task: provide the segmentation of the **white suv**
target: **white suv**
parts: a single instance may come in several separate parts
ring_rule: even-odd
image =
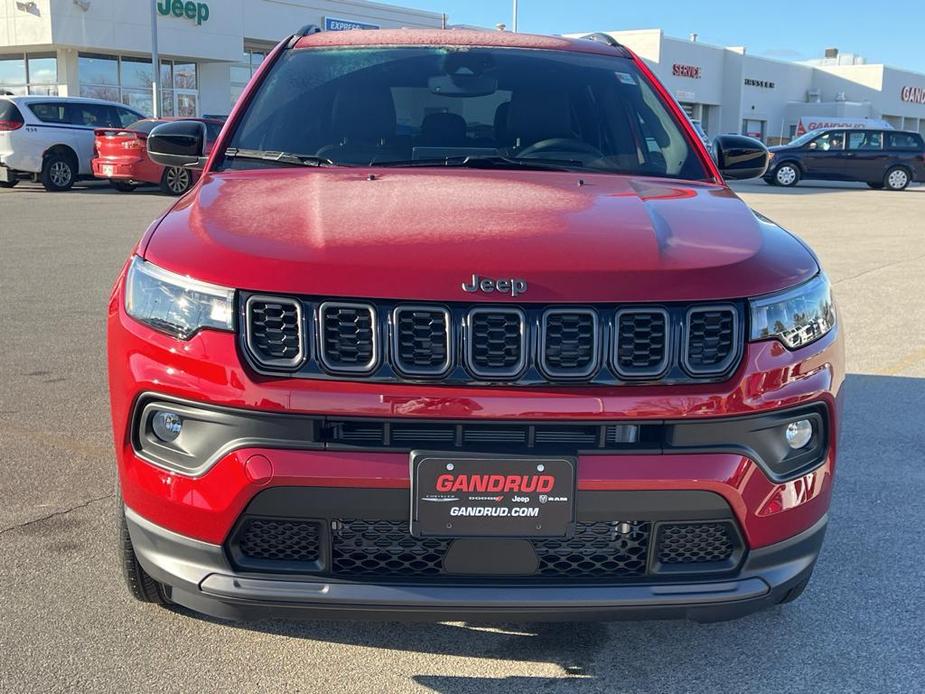
[[[122,128],[146,116],[121,104],[101,100],[67,97],[31,96],[0,96],[0,187],[12,187],[22,178],[38,179],[48,191],[61,191],[69,189],[78,177],[92,175],[91,162],[93,157],[95,128]]]

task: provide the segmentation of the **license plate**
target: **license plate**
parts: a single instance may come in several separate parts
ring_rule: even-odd
[[[111,165],[102,165],[101,168],[103,176],[110,177],[114,175],[114,167]]]
[[[412,452],[411,457],[411,475],[412,485],[411,534],[420,537],[562,537],[568,534],[574,524],[575,459],[566,457],[523,457],[492,455]]]
[[[13,179],[8,169],[4,167],[0,167],[0,182],[9,182]]]

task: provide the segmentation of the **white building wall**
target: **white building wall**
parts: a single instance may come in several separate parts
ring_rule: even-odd
[[[53,0],[35,0],[34,9],[25,10],[17,6],[16,0],[0,0],[0,48],[7,46],[35,46],[48,45],[52,43],[51,6]]]
[[[737,87],[740,92],[740,120],[751,119],[765,122],[765,139],[774,143],[789,139],[791,126],[796,126],[796,121],[790,121],[787,110],[787,104],[794,102],[805,102],[813,83],[813,69],[803,65],[770,60],[745,54],[741,56],[742,68]]]
[[[85,11],[78,4],[68,0],[53,0],[52,37],[57,45],[77,46],[84,50],[111,53],[149,55],[151,51],[151,6],[148,0],[92,0]],[[160,54],[204,60],[239,60],[244,24],[242,19],[245,0],[210,0],[208,20],[200,24],[184,17],[158,15],[158,40]]]

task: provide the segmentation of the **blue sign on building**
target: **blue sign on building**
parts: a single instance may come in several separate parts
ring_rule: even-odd
[[[345,20],[328,17],[324,17],[324,31],[341,31],[358,29],[365,30],[380,29],[381,27],[377,25],[349,20]]]

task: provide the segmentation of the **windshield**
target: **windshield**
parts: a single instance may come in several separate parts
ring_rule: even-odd
[[[281,166],[298,162],[292,157],[275,157],[280,153],[316,158],[312,163],[373,166],[477,165],[506,167],[525,166],[701,179],[708,176],[699,158],[660,99],[629,59],[558,51],[496,48],[354,48],[290,50],[281,55],[236,125],[224,163],[225,167]]]

